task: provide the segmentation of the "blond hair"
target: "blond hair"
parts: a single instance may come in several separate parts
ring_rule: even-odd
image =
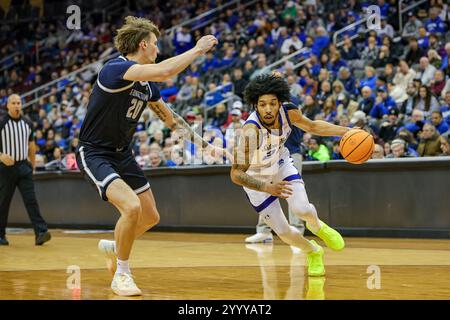
[[[117,30],[117,34],[114,39],[114,43],[116,48],[124,55],[134,53],[138,50],[140,42],[144,39],[148,38],[152,32],[156,37],[160,37],[160,32],[157,26],[150,20],[143,18],[136,17],[132,16],[126,16],[124,25],[121,28]]]

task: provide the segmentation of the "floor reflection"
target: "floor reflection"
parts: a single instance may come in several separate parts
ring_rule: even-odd
[[[273,243],[267,243],[263,244],[247,244],[246,248],[256,253],[261,274],[262,286],[264,291],[263,298],[269,300],[283,299],[286,300],[325,300],[325,277],[308,277],[306,272],[305,261],[305,255],[297,248],[291,247],[291,251],[290,268],[288,273],[289,279],[287,286],[279,284],[280,269],[280,265],[276,263],[276,259],[273,253],[274,247]]]

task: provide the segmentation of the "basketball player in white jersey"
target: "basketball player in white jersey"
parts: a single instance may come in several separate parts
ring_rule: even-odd
[[[306,221],[306,227],[314,234],[323,240],[328,247],[334,250],[342,250],[345,246],[344,241],[340,234],[319,219],[315,207],[309,202],[302,177],[294,166],[288,150],[284,145],[291,131],[291,127],[295,126],[314,135],[327,136],[342,136],[350,129],[345,127],[337,126],[321,120],[312,121],[302,115],[301,111],[294,105],[287,103],[290,99],[289,86],[283,78],[272,75],[260,75],[248,84],[244,93],[245,99],[254,109],[244,125],[242,134],[234,152],[234,160],[231,172],[231,178],[233,182],[243,187],[251,204],[267,224],[284,242],[301,250],[307,255],[308,276],[323,276],[325,272],[323,261],[324,249],[313,240],[306,240],[296,228],[289,225],[280,205],[279,198],[287,200],[290,210],[302,220]]]

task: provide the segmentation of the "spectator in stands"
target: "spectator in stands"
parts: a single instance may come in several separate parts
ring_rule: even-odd
[[[418,45],[421,49],[425,51],[428,49],[429,43],[429,38],[427,34],[426,28],[423,26],[419,28],[419,36],[417,39]]]
[[[409,46],[406,51],[404,55],[401,57],[409,64],[407,65],[413,66],[417,64],[419,64],[420,60],[424,53],[422,49],[419,45],[418,40],[415,38],[411,38],[409,41]]]
[[[418,33],[419,28],[423,25],[422,23],[411,10],[408,13],[408,20],[406,24],[404,25],[402,33],[402,37],[404,40],[412,38],[417,38],[419,35],[419,31]]]
[[[395,101],[390,97],[388,93],[388,89],[384,86],[382,86],[378,88],[377,93],[377,97],[375,101],[375,105],[371,110],[369,114],[369,116],[373,118],[374,119],[382,119],[384,115],[388,114],[390,110],[390,109],[394,108],[396,109],[397,107]]]
[[[331,86],[330,82],[326,81],[323,81],[321,84],[320,92],[316,95],[316,99],[315,99],[319,107],[322,108],[325,101],[328,97],[332,96]]]
[[[384,157],[384,150],[383,146],[379,145],[380,144],[375,144],[373,153],[371,158],[374,159],[383,159]]]
[[[179,90],[174,81],[174,79],[167,79],[165,83],[165,88],[160,90],[160,94],[162,99],[166,102],[170,102],[174,101]]]
[[[365,76],[359,83],[359,85],[357,82],[357,87],[361,88],[365,86],[367,86],[371,88],[374,92],[376,88],[376,84],[377,78],[376,73],[374,68],[370,66],[366,66],[364,70]]]
[[[410,84],[412,84],[413,80],[416,76],[416,72],[411,68],[409,68],[408,64],[405,60],[401,60],[398,65],[398,70],[393,80],[393,84],[394,86],[390,92],[390,96],[394,99],[396,103],[402,103],[408,98],[407,89]]]
[[[444,135],[440,137],[440,146],[442,153],[439,155],[442,156],[450,156],[450,136],[448,135]]]
[[[440,110],[438,111],[436,110],[431,113],[431,123],[436,129],[440,135],[442,135],[448,132],[449,128],[449,126],[447,122],[443,120],[443,115]]]
[[[379,137],[385,142],[389,142],[395,139],[398,130],[402,125],[402,124],[398,122],[399,110],[396,108],[391,108],[388,113],[388,117],[387,120],[383,121],[380,126]]]
[[[322,113],[321,114],[324,120],[328,122],[334,122],[334,120],[337,115],[336,101],[335,100],[333,97],[334,96],[329,96],[325,101],[323,105]]]
[[[321,142],[320,138],[316,136],[312,136],[309,141],[308,145],[309,151],[308,150],[309,159],[307,160],[316,160],[324,162],[330,160],[330,153],[327,147],[323,144]]]
[[[416,97],[414,107],[414,109],[418,109],[424,111],[428,113],[436,110],[440,110],[440,105],[436,97],[433,95],[428,87],[424,85],[422,85],[419,89],[419,93]]]
[[[232,123],[227,127],[225,135],[225,140],[228,144],[229,141],[235,140],[234,139],[236,135],[239,131],[238,130],[242,128],[245,122],[242,118],[242,112],[238,109],[236,108],[231,111],[232,121]]]
[[[220,64],[219,60],[217,59],[211,51],[210,50],[207,54],[206,58],[203,62],[202,64],[201,71],[203,74],[216,69],[219,68]]]
[[[181,87],[176,95],[176,100],[181,103],[185,103],[192,98],[195,90],[193,83],[193,79],[191,76],[187,75],[185,78],[185,82],[184,83]]]
[[[414,109],[413,111],[409,122],[405,124],[405,128],[409,131],[414,134],[415,137],[417,137],[419,132],[422,130],[424,124],[425,124],[424,120],[425,116],[424,117],[424,112],[418,109]]]
[[[312,53],[318,56],[320,56],[323,50],[329,45],[330,41],[330,39],[326,32],[325,28],[321,26],[316,28],[316,31],[317,35],[314,39],[313,45],[312,48]]]
[[[341,49],[340,50],[341,56],[345,61],[349,62],[350,66],[352,65],[351,62],[353,60],[357,60],[360,58],[359,55],[357,48],[354,46],[352,41],[350,37],[346,36],[344,38],[344,43]]]
[[[225,53],[220,63],[220,68],[232,68],[236,61],[236,59],[234,55],[234,49],[232,48],[228,48]]]
[[[427,53],[427,56],[431,65],[433,65],[436,69],[440,69],[442,65],[442,58],[435,49],[429,49]],[[440,48],[436,49],[439,50],[439,49]],[[439,46],[438,44],[437,46]],[[433,38],[434,40],[434,37]]]
[[[445,121],[450,125],[450,91],[445,94],[445,99],[443,104],[440,109],[441,112]]]
[[[400,113],[403,117],[405,115],[410,116],[414,107],[416,99],[416,97],[418,94],[418,90],[415,85],[414,81],[410,84],[409,84],[406,90],[407,95],[407,99],[401,104],[400,109]]]
[[[149,154],[150,162],[150,166],[153,168],[162,167],[166,166],[166,164],[163,158],[162,152],[158,152],[152,151]]]
[[[396,59],[391,55],[389,47],[388,47],[384,45],[380,47],[379,53],[377,57],[373,63],[372,62],[373,67],[378,68],[382,68],[387,64],[392,64],[396,62]]]
[[[430,92],[436,97],[440,97],[443,89],[444,89],[446,83],[445,80],[445,76],[443,71],[439,70],[438,69],[435,73],[434,78],[429,82]]]
[[[303,89],[298,83],[295,75],[291,75],[287,77],[287,82],[289,86],[290,90],[290,95],[296,98],[296,99],[302,94],[303,90]]]
[[[377,59],[379,50],[377,45],[376,38],[372,36],[368,38],[367,42],[368,42],[361,54],[361,56],[362,62],[358,65],[362,70],[366,65],[370,65]]]
[[[263,55],[266,57],[270,55],[271,53],[271,51],[268,45],[265,43],[264,38],[265,37],[260,36],[258,38],[257,36],[256,43],[254,49],[254,54]]]
[[[181,30],[177,31],[173,40],[173,44],[175,48],[175,54],[178,55],[192,48],[194,44],[192,35],[189,32],[187,26],[182,26]]]
[[[363,111],[366,114],[370,113],[375,104],[376,97],[374,93],[373,95],[372,89],[368,86],[364,86],[361,91],[362,95],[362,99],[359,104],[359,110]]]
[[[425,22],[425,26],[426,30],[430,33],[441,34],[445,33],[447,29],[446,23],[438,16],[439,10],[437,7],[434,7],[429,10],[429,17]]]
[[[284,41],[281,47],[280,51],[282,55],[287,55],[291,53],[299,50],[303,47],[303,43],[302,42],[298,37],[298,35],[294,33],[291,37],[285,40]]]
[[[306,95],[305,99],[304,100],[304,104],[302,110],[303,115],[308,118],[310,119],[314,119],[316,115],[320,113],[321,111],[320,107],[319,107],[314,98],[310,95]]]
[[[425,156],[436,156],[441,153],[440,144],[441,146],[440,140],[440,136],[433,125],[428,123],[424,124],[422,133],[420,141],[417,150],[420,156],[424,157]]]
[[[429,63],[429,59],[426,57],[422,57],[420,60],[419,71],[416,77],[418,79],[420,79],[422,84],[424,85],[428,85],[430,81],[434,78],[434,75],[436,71],[435,67]]]
[[[387,155],[386,154],[386,158],[401,158],[414,157],[408,152],[407,147],[407,143],[402,139],[395,139],[390,145],[391,153]]]
[[[376,29],[378,37],[381,38],[385,35],[387,35],[390,39],[394,38],[394,29],[387,21],[387,17],[385,16],[381,16],[380,29]]]
[[[228,112],[226,108],[225,104],[221,103],[222,104],[218,104],[215,109],[215,113],[211,125],[217,128],[221,128],[226,122],[228,117]]]
[[[139,145],[139,152],[137,156],[135,157],[137,162],[141,168],[145,168],[150,167],[150,148],[148,144],[143,144],[145,143]]]
[[[267,73],[270,71],[265,69],[267,61],[266,56],[265,54],[259,54],[258,56],[257,65],[255,69],[252,74],[251,73],[250,80],[251,80],[262,74]]]
[[[418,142],[414,136],[410,131],[403,127],[399,129],[397,136],[397,138],[399,138],[403,140],[407,143],[407,149],[410,154],[416,157],[419,157],[419,155],[415,150],[417,149],[418,143]]]
[[[354,77],[351,73],[349,68],[345,67],[341,67],[339,72],[338,79],[343,83],[345,91],[352,97],[356,96],[358,94],[358,90],[356,88],[355,82],[356,82]]]

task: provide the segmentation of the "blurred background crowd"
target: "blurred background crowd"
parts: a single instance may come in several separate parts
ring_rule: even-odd
[[[234,1],[217,0],[199,1],[107,1],[103,11],[92,10],[80,1],[81,11],[88,10],[91,14],[83,17],[80,30],[69,30],[65,26],[67,15],[59,17],[57,13],[66,8],[68,1],[10,1],[9,5],[2,4],[0,12],[5,22],[0,25],[0,113],[5,114],[6,98],[13,93],[22,94],[25,114],[35,123],[38,151],[37,160],[39,167],[76,169],[73,154],[78,144],[78,134],[85,115],[91,89],[98,72],[107,59],[117,54],[112,43],[115,29],[122,24],[124,15],[135,15],[149,18],[159,26],[162,34],[158,43],[160,52],[159,61],[193,48],[197,39],[205,34],[214,34],[219,40],[219,45],[177,77],[159,84],[162,98],[212,144],[232,149],[237,129],[242,127],[252,109],[243,100],[243,91],[248,82],[259,74],[280,71],[285,77],[291,89],[291,100],[300,107],[306,117],[351,127],[361,127],[371,132],[377,141],[373,158],[394,158],[450,155],[449,135],[450,115],[450,14],[448,1],[440,0],[421,1],[419,5],[400,14],[398,1],[378,0],[368,1],[286,0]],[[225,164],[226,160],[206,156],[177,131],[171,132],[149,109],[141,117],[132,147],[138,162],[142,167]],[[301,133],[300,149],[305,160],[318,161],[341,159],[338,137],[320,138]],[[380,8],[380,28],[371,29],[366,21],[370,4]],[[403,1],[402,10],[418,1]]]

